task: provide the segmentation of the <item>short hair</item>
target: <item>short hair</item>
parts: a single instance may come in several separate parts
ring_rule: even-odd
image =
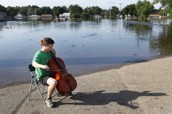
[[[41,45],[45,45],[44,46],[46,45],[53,44],[55,43],[53,39],[49,37],[45,37],[42,41],[41,39]]]

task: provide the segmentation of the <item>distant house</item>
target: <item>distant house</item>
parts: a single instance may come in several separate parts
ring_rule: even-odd
[[[0,21],[5,21],[7,17],[6,13],[0,12]]]
[[[59,15],[59,20],[69,20],[70,18],[70,13],[64,13]]]
[[[157,14],[150,14],[149,17],[149,19],[161,19],[161,15]]]
[[[27,17],[23,15],[19,13],[20,14],[18,14],[15,16],[13,17],[17,20],[22,20],[26,18]]]
[[[50,14],[42,14],[41,17],[42,20],[52,20],[53,16]]]
[[[37,15],[30,15],[29,14],[28,19],[35,20],[37,20],[41,18],[41,16]]]
[[[101,19],[103,17],[99,15],[93,15],[92,18],[97,19]]]

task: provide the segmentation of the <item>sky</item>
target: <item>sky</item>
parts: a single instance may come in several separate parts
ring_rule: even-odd
[[[83,8],[90,6],[98,6],[103,9],[108,9],[112,7],[113,6],[115,6],[119,8],[120,9],[124,8],[126,6],[134,3],[134,4],[138,2],[138,0],[0,0],[0,5],[2,5],[6,7],[9,6],[21,6],[36,5],[40,7],[45,6],[50,6],[52,8],[55,6],[66,6],[68,7],[69,5],[73,5],[77,4]],[[153,7],[158,8],[160,7],[160,4],[158,4]],[[149,0],[147,1],[153,2],[153,0]]]

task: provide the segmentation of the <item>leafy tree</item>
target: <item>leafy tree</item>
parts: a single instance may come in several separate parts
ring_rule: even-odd
[[[78,5],[70,5],[68,9],[69,9],[69,11],[71,14],[76,13],[77,13],[81,14],[83,11],[82,7],[81,7]]]
[[[28,7],[24,6],[22,6],[19,11],[19,13],[26,15],[27,15]]]
[[[77,13],[73,13],[73,19],[80,19],[81,18],[81,14]]]
[[[172,8],[171,11],[169,13],[170,17],[172,17]]]
[[[135,8],[137,12],[137,14],[141,20],[146,20],[149,14],[153,11],[154,7],[149,1],[145,0],[142,2],[143,1],[138,1],[135,7]]]
[[[132,5],[127,5],[126,7],[122,9],[121,13],[123,16],[126,15],[131,15],[133,18],[133,16],[137,16],[137,12],[136,9],[135,4],[130,4]]]
[[[37,6],[35,5],[33,5],[32,8],[32,14],[37,15],[41,15],[42,13],[41,9]]]
[[[110,14],[109,15],[110,18],[116,18],[117,14],[119,14],[119,9],[115,6],[113,6],[109,11]]]
[[[6,8],[4,6],[0,5],[0,12],[2,12],[6,13]]]
[[[82,16],[83,19],[91,19],[91,18],[93,14],[93,13],[90,7],[86,7],[83,11]]]
[[[82,7],[81,7],[78,5],[70,5],[68,9],[69,9],[70,15],[71,13],[72,18],[77,18],[81,17],[81,15],[83,11]]]
[[[86,13],[90,15],[93,15],[93,13],[90,7],[86,7],[83,11],[83,13]]]
[[[11,17],[15,17],[13,16],[17,15],[18,11],[19,13],[18,9],[17,9],[14,7],[12,7],[8,6],[6,10],[7,10],[7,15]]]
[[[85,19],[85,18],[88,19],[90,18],[91,19],[93,15],[102,15],[102,9],[101,8],[97,6],[92,6],[94,7],[86,7],[83,11],[82,17]]]
[[[164,9],[160,9],[160,15],[163,11],[163,14],[168,14],[169,12],[171,18],[172,16],[172,0],[154,0],[153,4],[154,3],[155,4],[159,2],[161,3],[162,7],[166,8]]]
[[[135,4],[131,4],[130,6],[129,4],[129,14],[132,16],[137,16],[137,12],[135,6]]]
[[[172,8],[172,1],[170,0],[154,0],[153,3],[155,4],[159,2],[163,5],[161,6],[167,6]]]
[[[101,12],[102,17],[107,18],[109,18],[110,15],[108,14],[110,14],[108,10],[102,10],[102,14]]]
[[[53,7],[52,11],[54,16],[60,17],[59,16],[60,13],[61,15],[60,8],[62,7],[58,6],[54,6],[56,7]]]
[[[35,8],[35,14],[40,15],[42,14],[42,12],[41,8]]]
[[[95,15],[101,15],[102,9],[101,8],[97,6],[94,6],[90,8],[92,14]]]
[[[67,7],[66,6],[62,6],[61,9],[62,13],[69,12]]]
[[[82,16],[82,18],[87,20],[90,19],[90,14],[86,12],[83,12],[81,16]]]
[[[29,4],[28,8],[27,13],[28,16],[33,14],[33,10],[31,6]]]
[[[41,8],[42,15],[43,14],[52,14],[52,11],[50,7],[47,7],[45,6]]]

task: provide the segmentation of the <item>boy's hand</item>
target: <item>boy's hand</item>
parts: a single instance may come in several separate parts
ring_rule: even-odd
[[[45,65],[42,65],[41,68],[46,70],[50,70],[49,66]]]

